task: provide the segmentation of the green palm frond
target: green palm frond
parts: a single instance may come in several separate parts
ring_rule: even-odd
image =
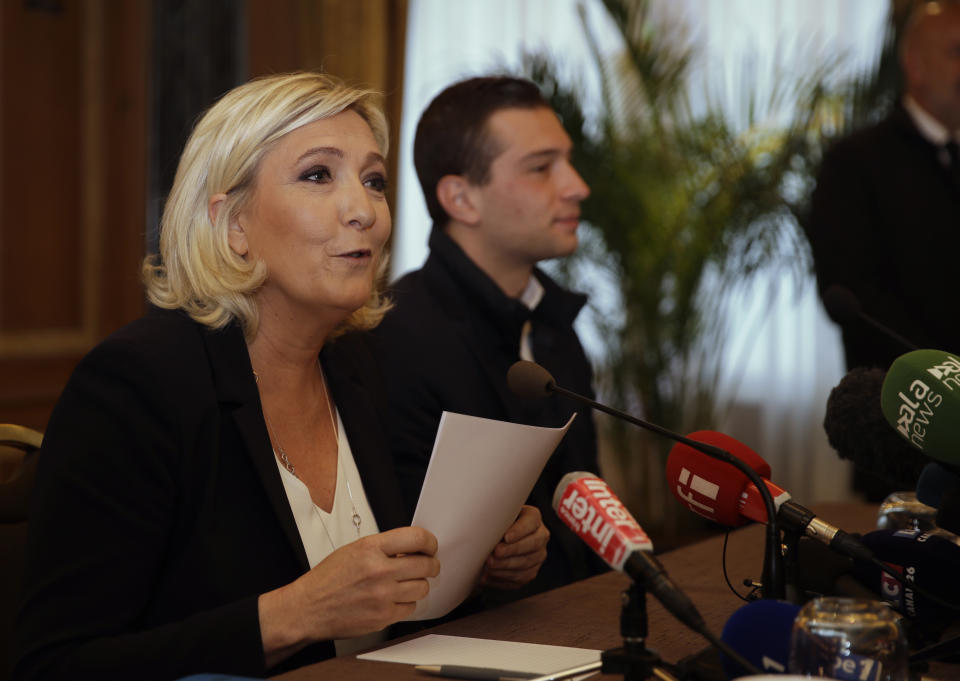
[[[840,61],[814,61],[806,74],[773,73],[773,89],[763,101],[752,87],[759,64],[746,64],[741,70],[742,101],[735,125],[721,106],[709,103],[705,112],[692,115],[688,82],[695,54],[680,25],[668,31],[651,23],[648,0],[601,0],[622,41],[622,51],[606,59],[582,5],[579,12],[601,84],[602,105],[599,120],[587,122],[583,103],[574,88],[559,81],[548,58],[527,55],[523,70],[540,84],[574,142],[574,164],[593,191],[583,205],[582,248],[561,267],[570,284],[590,292],[584,271],[615,284],[621,312],[613,316],[594,310],[605,351],[597,370],[598,387],[605,398],[678,432],[712,427],[722,406],[714,401],[721,374],[727,330],[723,306],[731,293],[773,264],[789,270],[799,281],[811,271],[808,250],[800,227],[824,145],[856,121],[874,117],[890,91],[890,54],[896,50],[891,32],[878,68],[847,84],[829,85]],[[605,437],[621,455],[625,474],[648,475],[658,468],[633,460],[637,447],[651,448],[642,436],[614,422],[605,426]],[[662,473],[644,489],[643,517],[667,530],[676,526],[677,505],[663,501]],[[657,444],[661,471],[670,443]]]

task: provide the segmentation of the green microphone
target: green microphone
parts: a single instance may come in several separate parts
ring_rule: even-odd
[[[960,464],[960,356],[939,350],[923,349],[909,352],[897,358],[890,367],[884,380],[881,392],[881,406],[885,419],[905,440],[928,456],[948,464]]]

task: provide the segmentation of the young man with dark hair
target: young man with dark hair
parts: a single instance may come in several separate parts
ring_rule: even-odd
[[[517,359],[532,359],[546,367],[563,387],[592,396],[592,372],[572,325],[587,297],[563,289],[535,266],[539,261],[569,255],[576,249],[580,207],[590,190],[570,164],[571,142],[556,116],[533,83],[505,76],[463,80],[440,93],[421,116],[414,145],[415,164],[433,223],[429,257],[423,268],[400,278],[391,292],[396,305],[373,334],[388,394],[388,429],[410,512],[416,505],[442,411],[557,428],[579,410],[575,423],[546,466],[527,502],[538,507],[551,534],[548,556],[536,579],[518,595],[552,588],[603,571],[603,565],[582,542],[559,522],[550,505],[556,484],[567,471],[597,471],[596,436],[591,413],[566,399],[524,400],[510,393],[504,376]],[[515,584],[489,577],[486,585],[510,590]]]

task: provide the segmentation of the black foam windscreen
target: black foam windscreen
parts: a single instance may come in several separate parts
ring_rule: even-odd
[[[917,482],[916,488],[917,500],[929,506],[940,508],[945,493],[953,491],[960,491],[960,476],[940,462],[932,461],[924,466]]]
[[[859,319],[861,314],[861,305],[855,295],[848,288],[838,285],[832,285],[823,292],[822,299],[827,312],[831,319],[839,325],[843,326]]]
[[[555,383],[553,376],[542,366],[534,362],[522,360],[514,363],[507,372],[507,383],[512,392],[522,397],[531,398],[543,397],[550,394]]]
[[[824,426],[830,444],[842,459],[850,460],[859,470],[872,473],[889,485],[898,489],[914,489],[923,467],[930,460],[902,439],[888,423],[881,409],[881,394],[886,371],[875,368],[856,368],[847,373],[830,394],[827,401]]]

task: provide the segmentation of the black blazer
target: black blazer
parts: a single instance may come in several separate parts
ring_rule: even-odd
[[[852,290],[862,305],[863,311],[920,346],[960,353],[960,325],[951,312],[955,295],[956,253],[960,252],[960,187],[938,158],[938,149],[920,135],[905,109],[899,105],[887,118],[838,142],[824,158],[812,199],[812,212],[805,226],[812,248],[820,292],[837,283]],[[842,330],[848,367],[877,366],[885,368],[906,349],[866,324],[855,323]]]
[[[246,346],[238,324],[213,332],[178,311],[156,310],[112,335],[81,361],[53,412],[43,446],[31,520],[22,608],[17,625],[17,679],[171,679],[202,671],[258,676],[333,656],[331,641],[311,646],[273,670],[266,670],[257,614],[257,595],[290,582],[308,570],[308,563],[272,452]],[[402,504],[374,402],[363,387],[367,363],[343,350],[335,363],[322,352],[321,359],[380,531],[402,524]]]

